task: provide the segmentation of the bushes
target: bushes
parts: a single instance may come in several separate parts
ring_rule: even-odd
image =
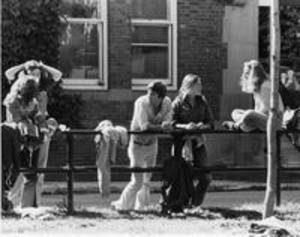
[[[280,6],[280,17],[281,39],[281,65],[289,66],[295,70],[300,70],[300,7],[286,6]],[[263,7],[260,12],[259,27],[259,57],[262,62],[267,69],[269,67],[270,33],[270,20],[269,16],[270,12],[269,8]]]
[[[30,59],[41,60],[46,64],[54,67],[58,67],[59,57],[59,37],[61,25],[59,17],[59,8],[60,0],[2,0],[2,72],[14,65],[20,64]],[[65,123],[70,126],[80,126],[80,119],[78,116],[82,103],[80,96],[66,94],[62,89],[60,85],[56,85],[49,93],[50,98],[48,106],[49,114],[57,119],[60,123]],[[2,75],[2,100],[8,92],[10,87],[4,75]],[[4,113],[1,117],[4,118]]]

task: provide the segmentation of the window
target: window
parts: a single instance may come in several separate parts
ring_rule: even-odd
[[[131,66],[132,78],[132,88],[137,90],[141,89],[143,90],[148,83],[153,80],[160,80],[168,86],[168,89],[177,89],[177,0],[131,0],[131,8],[132,40],[131,48],[132,54],[132,62]]]
[[[72,89],[107,89],[107,11],[106,0],[61,0],[61,20],[63,24],[60,41],[60,68],[63,73],[63,84],[65,88]]]

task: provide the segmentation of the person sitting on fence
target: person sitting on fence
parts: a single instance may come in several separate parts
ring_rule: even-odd
[[[103,120],[105,121],[101,121],[95,129],[95,131],[99,131],[102,133],[96,135],[94,139],[96,146],[96,160],[98,183],[99,189],[101,196],[107,198],[110,194],[110,183],[111,177],[110,166],[110,162],[115,163],[116,161],[116,155],[117,147],[126,147],[128,142],[127,128],[120,126],[113,126],[112,122],[108,120]]]
[[[198,129],[213,129],[214,125],[214,121],[211,109],[205,97],[202,92],[202,80],[198,75],[192,74],[187,74],[184,78],[177,97],[175,99],[172,104],[173,110],[173,122],[175,127],[189,130]],[[205,143],[205,139],[204,135],[195,135],[191,136],[180,137],[174,141],[176,141],[175,147],[181,154],[184,159],[194,167],[199,168],[207,165],[208,160]],[[212,179],[212,175],[209,173],[198,172],[192,171],[193,178],[197,180],[197,184],[192,199],[192,205],[197,206],[201,205],[204,199],[205,194]],[[175,155],[179,153],[175,151]]]
[[[267,120],[270,109],[270,94],[271,90],[270,85],[271,85],[269,77],[262,66],[261,63],[255,60],[251,60],[244,63],[243,73],[241,77],[241,83],[242,91],[248,93],[252,94],[254,99],[254,109],[246,109],[248,110],[237,109],[233,110],[232,114],[231,114],[233,121],[227,121],[223,122],[223,126],[229,129],[241,129],[242,131],[249,132],[257,130],[262,131],[266,131]],[[282,99],[279,94],[278,108],[279,112],[278,123],[279,126],[281,123],[281,119],[284,108]]]
[[[147,94],[140,97],[135,101],[134,106],[133,118],[131,124],[130,130],[139,131],[164,128],[171,120],[172,107],[170,98],[166,96],[166,86],[157,80],[148,85],[148,89]],[[150,189],[149,185],[151,177],[151,173],[138,173],[134,172],[131,176],[131,180],[123,191],[119,199],[111,203],[112,207],[119,211],[126,211],[134,209],[137,210],[145,210],[150,203]],[[156,135],[131,135],[129,143],[128,152],[131,167],[150,167],[155,165],[158,148],[158,143]]]
[[[47,120],[48,114],[47,110],[48,98],[47,91],[54,86],[53,79],[56,83],[62,76],[61,72],[56,69],[34,60],[30,60],[20,65],[15,66],[7,70],[5,74],[9,82],[13,83],[10,89],[10,93],[13,93],[14,91],[18,91],[20,87],[23,83],[27,76],[32,76],[36,82],[38,86],[38,92],[36,99],[38,102],[38,115],[36,116],[36,120],[40,120],[38,122],[41,134],[43,132],[43,141],[39,148],[39,155],[37,162],[37,166],[42,168],[46,167],[47,163],[50,143],[51,138],[53,135],[58,125],[57,121],[53,118],[48,118]],[[25,186],[25,192],[36,192],[36,203],[37,207],[40,203],[43,183],[44,178],[44,174],[38,174],[38,178],[34,185],[28,184],[28,186]],[[21,201],[21,190],[23,190],[23,178],[20,174],[17,180],[9,195],[9,197],[17,207]],[[33,191],[34,188],[37,191]]]

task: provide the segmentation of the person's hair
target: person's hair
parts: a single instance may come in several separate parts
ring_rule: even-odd
[[[22,72],[26,75],[30,75],[30,71],[37,69],[40,70],[40,76],[39,80],[38,87],[40,91],[44,91],[42,90],[48,91],[48,90],[53,83],[53,79],[51,73],[48,72],[48,71],[41,67],[36,63],[32,63],[31,65],[26,67],[20,72],[18,74]]]
[[[33,78],[29,77],[28,76],[24,82],[20,84],[19,90],[18,93],[21,98],[21,99],[25,105],[28,105],[29,102],[33,100],[33,98],[37,96],[38,92],[38,85],[36,81]]]
[[[255,60],[251,60],[244,63],[244,67],[243,72],[241,78],[241,83],[249,83],[249,81],[252,85],[255,92],[260,91],[261,86],[265,81],[269,80],[268,74],[267,74],[262,65],[259,61]]]
[[[160,98],[164,98],[166,95],[167,90],[165,85],[162,82],[158,81],[154,81],[150,83],[149,84],[147,88],[153,92],[157,93],[158,97]]]
[[[179,95],[180,97],[184,97],[185,95],[189,93],[189,92],[200,79],[201,82],[201,77],[195,74],[190,74],[192,73],[185,75],[181,84],[181,86],[179,90]]]

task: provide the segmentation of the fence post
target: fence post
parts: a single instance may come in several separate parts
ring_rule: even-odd
[[[281,172],[280,172],[282,167],[281,160],[281,132],[279,131],[277,131],[276,136],[276,145],[277,149],[276,153],[277,167],[277,176],[276,199],[276,206],[280,206],[281,200]]]
[[[67,154],[68,168],[67,177],[68,201],[67,205],[68,211],[69,214],[73,213],[74,209],[73,204],[73,134],[71,133],[67,133],[67,144],[68,142],[67,150]]]

